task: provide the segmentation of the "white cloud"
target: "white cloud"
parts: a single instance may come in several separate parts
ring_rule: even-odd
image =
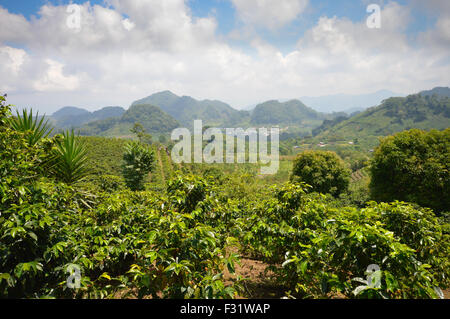
[[[66,105],[73,105],[96,109],[106,105],[121,105],[127,107],[131,102],[160,90],[171,90],[178,94],[202,98],[219,99],[239,107],[274,98],[294,98],[306,95],[322,95],[340,93],[372,92],[385,88],[400,92],[411,93],[438,85],[450,85],[450,69],[448,20],[442,15],[434,28],[421,34],[416,41],[405,35],[405,29],[411,18],[408,7],[392,2],[382,8],[382,29],[368,29],[364,21],[356,23],[344,18],[322,17],[299,40],[296,48],[286,54],[256,35],[250,42],[257,54],[250,54],[228,44],[216,34],[217,22],[213,17],[199,19],[193,16],[184,0],[152,1],[110,0],[112,7],[83,4],[81,14],[81,28],[78,33],[68,28],[66,7],[47,5],[41,8],[39,17],[28,21],[21,16],[10,13],[0,7],[0,91],[8,93],[10,102],[18,105],[47,107],[47,111]]]
[[[438,51],[447,53],[446,56],[447,56],[450,49],[450,15],[442,17],[437,20],[437,21],[434,29],[419,34],[419,38],[423,45],[428,47],[437,49]]]
[[[72,75],[68,76],[64,75],[64,65],[56,61],[50,59],[46,59],[45,62],[47,63],[48,67],[44,74],[39,79],[34,82],[33,86],[36,91],[50,91],[48,92],[57,91],[71,91],[77,89],[79,86],[79,80],[76,76]]]
[[[272,29],[282,27],[295,19],[304,11],[308,4],[309,0],[275,0],[277,1],[269,0],[232,0],[232,2],[235,7],[240,18],[244,23]]]
[[[127,31],[131,31],[136,25],[128,19],[124,19],[123,21],[122,19],[122,23],[124,27]]]
[[[9,70],[12,74],[17,75],[20,71],[21,67],[23,64],[26,56],[26,52],[23,50],[6,46],[4,47],[0,47],[0,58],[1,64],[4,68]]]

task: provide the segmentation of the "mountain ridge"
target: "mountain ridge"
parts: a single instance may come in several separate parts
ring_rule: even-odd
[[[85,109],[71,106],[67,106],[63,107],[52,114],[49,118],[50,122],[56,127],[60,129],[65,129],[78,127],[95,121],[108,119],[108,118],[120,116],[125,113],[125,109],[119,106],[110,106],[104,107],[96,111],[91,112]]]
[[[79,131],[81,135],[121,136],[127,136],[132,135],[130,131],[135,123],[140,123],[147,132],[152,134],[161,133],[167,133],[181,125],[172,117],[156,106],[148,104],[139,104],[137,105],[132,105],[121,117],[114,117],[102,120],[91,122],[81,127]]]
[[[420,93],[409,95],[406,97],[393,97],[385,100],[378,106],[369,108],[365,111],[346,119],[341,119],[332,125],[329,123],[323,123],[330,126],[316,129],[317,134],[316,139],[322,141],[351,141],[355,139],[370,139],[372,145],[376,144],[378,137],[390,135],[405,130],[414,128],[426,130],[433,129],[441,130],[450,126],[450,98],[446,96],[432,95],[423,95]]]

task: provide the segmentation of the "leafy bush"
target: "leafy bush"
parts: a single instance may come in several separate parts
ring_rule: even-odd
[[[100,187],[102,191],[111,193],[120,190],[125,186],[123,180],[119,177],[112,175],[101,175],[99,179],[100,179]]]
[[[123,156],[124,163],[123,168],[123,174],[126,184],[130,189],[135,190],[141,190],[144,188],[143,183],[145,174],[147,174],[153,170],[154,168],[155,155],[149,146],[145,146],[141,143],[136,141],[132,141],[127,144],[125,148],[125,152]]]
[[[29,143],[29,132],[13,128],[9,107],[0,96],[0,298],[115,298],[129,296],[163,298],[232,298],[242,291],[240,278],[230,282],[223,277],[226,270],[232,274],[239,259],[237,252],[247,253],[268,264],[289,296],[325,298],[338,292],[350,298],[437,298],[449,284],[450,227],[447,213],[437,218],[431,210],[402,202],[365,204],[364,208],[344,207],[345,202],[329,194],[309,193],[312,188],[303,182],[269,186],[258,179],[252,169],[227,174],[194,166],[184,166],[186,175],[175,171],[163,152],[161,163],[175,177],[168,180],[166,189],[159,183],[157,191],[136,191],[143,182],[142,175],[152,167],[155,153],[137,142],[130,143],[125,157],[128,161],[129,184],[133,190],[122,187],[122,180],[117,176],[108,176],[114,169],[115,152],[103,167],[112,169],[95,171],[95,186],[87,178],[75,188],[69,184],[83,175],[71,173],[62,182],[49,177],[49,160],[62,147],[75,159],[78,140],[73,136],[47,138],[41,137],[34,143]],[[79,269],[79,287],[72,287],[73,269]],[[98,151],[87,166],[91,167],[103,157]],[[107,139],[86,139],[94,145],[107,143]],[[204,174],[203,178],[192,174],[193,169]],[[112,145],[122,145],[124,141],[112,140]],[[364,199],[347,198],[353,204]],[[320,180],[332,180],[331,175]],[[313,156],[315,165],[319,157]]]
[[[346,168],[345,164],[336,153],[324,151],[306,151],[299,154],[295,160],[294,163],[291,179],[307,183],[312,186],[314,191],[326,194],[327,193],[337,196],[347,190],[350,178],[350,171]]]
[[[428,132],[417,130],[406,131],[383,139],[374,154],[371,167],[371,173],[372,177],[370,186],[373,199],[386,202],[398,200],[416,203],[422,206],[431,208],[437,212],[450,211],[450,199],[448,195],[450,191],[450,128],[443,131],[432,130]]]
[[[441,291],[438,287],[446,288],[449,284],[448,255],[449,239],[442,234],[442,226],[428,209],[417,209],[404,203],[381,204],[371,203],[366,209],[348,208],[331,208],[323,196],[312,196],[305,193],[305,186],[287,184],[278,193],[275,199],[268,199],[240,222],[245,230],[241,240],[254,255],[272,265],[268,268],[278,274],[278,280],[294,295],[304,297],[327,297],[331,293],[340,292],[351,298],[359,297],[372,298],[436,298],[440,296]],[[380,266],[380,282],[378,286],[371,285],[366,281],[365,286],[358,286],[368,267],[374,264]]]

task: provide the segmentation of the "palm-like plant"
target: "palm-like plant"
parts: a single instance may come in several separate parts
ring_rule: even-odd
[[[77,139],[73,130],[71,132],[67,131],[63,133],[63,139],[56,139],[56,147],[53,152],[51,170],[57,179],[62,181],[68,184],[72,184],[81,180],[89,174],[89,169],[87,165],[87,149],[84,143]]]
[[[47,138],[52,131],[53,130],[51,126],[43,115],[39,120],[39,114],[37,111],[36,116],[33,116],[33,112],[31,108],[29,112],[24,108],[21,115],[18,110],[16,113],[17,115],[15,117],[11,117],[9,121],[12,128],[13,128],[17,131],[23,132],[26,134],[26,138],[30,146],[35,145],[39,140],[43,138]]]
[[[155,155],[151,148],[145,145],[138,141],[132,141],[127,144],[125,148],[125,152],[123,156],[124,161],[122,171],[126,184],[131,190],[142,190],[144,187],[143,183],[145,175],[150,172],[154,169],[154,165]]]

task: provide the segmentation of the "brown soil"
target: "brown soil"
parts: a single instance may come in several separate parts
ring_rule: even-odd
[[[236,298],[241,299],[279,299],[285,296],[286,287],[284,287],[277,283],[273,273],[269,271],[265,274],[265,270],[269,265],[257,260],[245,257],[241,257],[241,265],[235,264],[235,274],[231,275],[226,269],[224,272],[225,285],[229,285],[236,281],[236,277],[239,276],[244,279],[243,283],[244,291]],[[328,298],[335,299],[346,299],[345,295],[339,293],[337,294],[330,294]],[[450,288],[443,291],[445,299],[450,299]]]
[[[224,275],[225,283],[226,285],[235,282],[237,277],[244,279],[242,283],[244,290],[238,297],[238,299],[279,299],[284,296],[285,288],[277,283],[272,272],[265,272],[268,265],[260,261],[249,258],[242,257],[240,263],[235,265],[235,274],[231,275],[226,269]]]

